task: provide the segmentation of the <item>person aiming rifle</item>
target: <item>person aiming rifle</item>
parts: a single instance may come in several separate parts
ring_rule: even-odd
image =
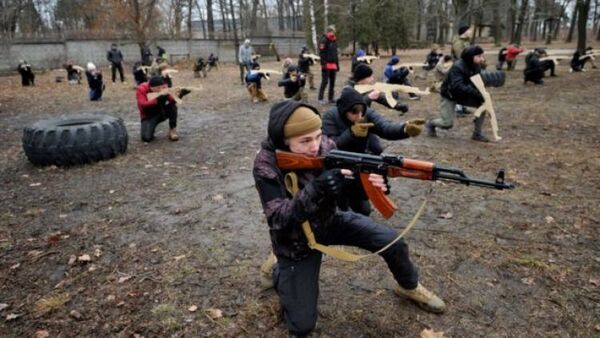
[[[141,138],[143,142],[151,142],[154,138],[155,129],[158,124],[168,119],[169,121],[169,129],[168,138],[172,141],[177,141],[179,137],[176,131],[177,123],[177,112],[176,100],[174,96],[166,91],[168,87],[162,76],[157,75],[150,78],[150,80],[138,86],[136,90],[136,98],[141,120]],[[188,89],[182,89],[174,95],[181,98],[190,93]],[[152,93],[160,93],[155,97],[149,97]]]
[[[26,61],[21,59],[19,62],[17,69],[21,77],[21,82],[23,87],[28,86],[34,86],[35,84],[35,76],[33,72],[30,64]]]
[[[455,106],[458,104],[471,107],[480,107],[485,101],[483,95],[470,80],[471,77],[480,73],[481,69],[481,64],[485,61],[483,48],[477,46],[473,46],[465,49],[460,60],[454,63],[449,72],[441,87],[440,104],[440,116],[435,119],[428,120],[426,124],[429,136],[433,137],[437,137],[436,128],[449,129],[453,127],[453,123],[455,116]],[[474,119],[474,130],[471,138],[476,141],[489,142],[489,139],[483,135],[482,128],[487,113],[483,112],[480,116]]]
[[[277,150],[312,158],[325,156],[335,148],[335,142],[322,134],[319,112],[312,106],[289,100],[273,105],[269,115],[267,138],[263,141],[254,161],[253,176],[269,228],[274,257],[263,266],[264,275],[272,280],[280,302],[284,320],[291,334],[299,336],[307,335],[314,329],[318,316],[319,279],[323,247],[330,245],[342,245],[355,246],[373,252],[378,251],[398,237],[397,233],[388,226],[356,213],[338,211],[336,199],[343,190],[347,177],[353,176],[352,170],[336,168],[326,169],[322,167],[293,170],[280,168],[276,155]],[[401,238],[379,254],[385,261],[397,284],[394,291],[397,295],[411,299],[428,311],[439,313],[445,310],[444,302],[420,283],[417,269],[410,259],[408,245]],[[382,193],[387,191],[386,181],[380,174],[364,174],[370,185]]]
[[[325,113],[323,119],[323,134],[335,141],[337,149],[354,152],[380,155],[384,151],[379,138],[390,140],[399,140],[417,136],[421,133],[425,121],[421,119],[411,120],[405,123],[397,123],[385,119],[375,111],[367,107],[362,95],[350,87],[345,87],[335,107]],[[349,210],[368,216],[371,212],[371,208],[363,187],[360,181],[356,181],[346,185],[340,205],[341,210]]]

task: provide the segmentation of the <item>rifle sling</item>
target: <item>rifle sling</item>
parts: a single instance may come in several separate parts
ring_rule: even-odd
[[[319,251],[325,254],[344,261],[354,262],[368,257],[378,255],[386,250],[406,235],[415,224],[423,212],[427,202],[427,198],[425,198],[422,203],[417,212],[413,217],[409,224],[405,228],[395,239],[377,251],[369,254],[359,255],[348,252],[339,248],[332,247],[318,243],[308,221],[303,221],[302,228],[308,242],[308,245],[311,249]],[[286,190],[293,196],[299,191],[297,174],[294,172],[290,172],[285,175],[285,182]]]

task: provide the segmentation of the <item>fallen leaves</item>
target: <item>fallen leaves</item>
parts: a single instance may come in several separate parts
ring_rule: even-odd
[[[0,303],[0,311],[2,311],[7,308],[8,308],[8,304],[4,303]]]
[[[600,278],[590,278],[589,283],[597,287],[600,287]]]
[[[175,256],[174,259],[176,261],[178,261],[183,259],[187,256],[185,255],[181,255],[179,256]]]
[[[438,217],[440,218],[445,219],[452,219],[453,217],[453,213],[449,212],[442,214]]]
[[[80,255],[82,256],[77,257],[77,261],[79,262],[86,263],[91,261],[91,259],[90,255],[86,254]]]
[[[447,338],[444,336],[444,332],[442,331],[437,332],[432,329],[424,329],[420,334],[420,338]]]
[[[197,306],[193,305],[187,308],[189,309],[186,309],[190,312],[196,312],[198,308]]]
[[[22,316],[22,314],[17,314],[11,313],[6,316],[6,321],[11,321],[16,319]]]
[[[49,338],[50,336],[49,332],[46,330],[39,330],[35,332],[34,337],[35,338]]]
[[[127,276],[120,277],[118,280],[118,283],[121,284],[131,279],[133,277],[129,275],[125,275]]]
[[[547,224],[550,224],[555,222],[555,219],[551,216],[546,216],[544,219]]]
[[[223,317],[223,315],[222,310],[218,309],[211,308],[206,310],[205,311],[206,314],[210,319],[215,320]]]
[[[535,284],[534,278],[532,277],[526,277],[521,279],[521,282],[526,285],[531,286]]]

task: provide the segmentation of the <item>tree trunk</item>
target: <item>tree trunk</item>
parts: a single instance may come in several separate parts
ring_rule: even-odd
[[[277,11],[278,17],[278,28],[280,32],[285,30],[284,19],[284,0],[276,0]],[[307,0],[309,1],[311,0]]]
[[[416,40],[419,41],[421,40],[421,33],[422,17],[423,7],[423,2],[422,0],[418,0],[417,3],[417,21],[416,26],[417,24],[416,31]]]
[[[507,34],[508,40],[512,42],[515,31],[516,22],[517,4],[517,0],[511,0],[510,3],[508,11],[508,21]]]
[[[195,0],[194,3],[197,10],[199,14],[200,19],[200,23],[202,27],[203,37],[203,39],[207,39],[207,32],[206,30],[204,18],[202,8],[197,0]]]
[[[313,45],[316,50],[318,46],[317,41],[316,24],[314,7],[313,0],[306,0],[309,2],[310,12],[310,22],[312,37]]]
[[[214,34],[215,32],[213,14],[213,0],[206,0],[207,20],[207,25],[208,35],[211,40],[215,38]]]
[[[252,5],[250,17],[250,32],[251,36],[252,36],[256,35],[257,27],[257,17],[258,7],[260,3],[259,0],[252,0]]]
[[[469,0],[453,0],[455,11],[454,30],[456,33],[461,26],[465,26],[470,24],[469,12],[468,10],[469,4]]]
[[[291,31],[295,31],[297,30],[295,25],[296,21],[295,19],[296,15],[296,9],[294,4],[294,0],[289,0],[289,7],[291,11],[291,18],[290,23],[291,23],[290,27]]]
[[[192,16],[193,4],[193,0],[187,0],[187,10],[188,8],[187,17],[187,26],[188,44],[187,49],[188,47],[188,59],[191,59],[192,49],[192,37],[193,39],[192,32]]]
[[[501,33],[500,8],[500,4],[499,0],[495,0],[493,4],[493,12],[494,34],[494,42],[495,46],[500,46],[501,44],[502,37]]]
[[[528,1],[526,0],[522,0],[522,1],[519,13],[515,34],[512,39],[511,43],[517,44],[521,44],[521,39],[525,18],[525,17],[527,13]]]
[[[576,0],[579,5],[578,20],[578,31],[577,48],[583,51],[586,47],[587,27],[588,16],[590,7],[591,0]]]
[[[572,42],[574,32],[576,23],[577,22],[578,8],[578,4],[579,0],[574,3],[574,7],[572,12],[572,16],[571,20],[568,34],[566,40],[564,41],[568,43]]]
[[[229,0],[229,4],[231,12],[232,18],[233,31],[234,41],[234,51],[236,51],[237,52],[239,48],[239,40],[238,38],[236,25],[235,14],[233,3],[233,0]],[[236,56],[236,60],[238,59]]]

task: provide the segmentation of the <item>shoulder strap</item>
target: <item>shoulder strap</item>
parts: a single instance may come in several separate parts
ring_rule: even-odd
[[[304,233],[308,241],[308,245],[311,249],[316,250],[340,260],[353,262],[372,256],[377,255],[386,250],[406,235],[411,228],[416,224],[416,222],[422,213],[426,205],[427,199],[425,199],[421,205],[413,218],[406,228],[391,242],[379,250],[370,254],[358,255],[336,248],[321,244],[317,242],[311,227],[308,221],[303,222],[302,227]],[[290,194],[295,195],[298,191],[298,179],[296,173],[292,172],[286,174],[284,179],[286,188]]]

